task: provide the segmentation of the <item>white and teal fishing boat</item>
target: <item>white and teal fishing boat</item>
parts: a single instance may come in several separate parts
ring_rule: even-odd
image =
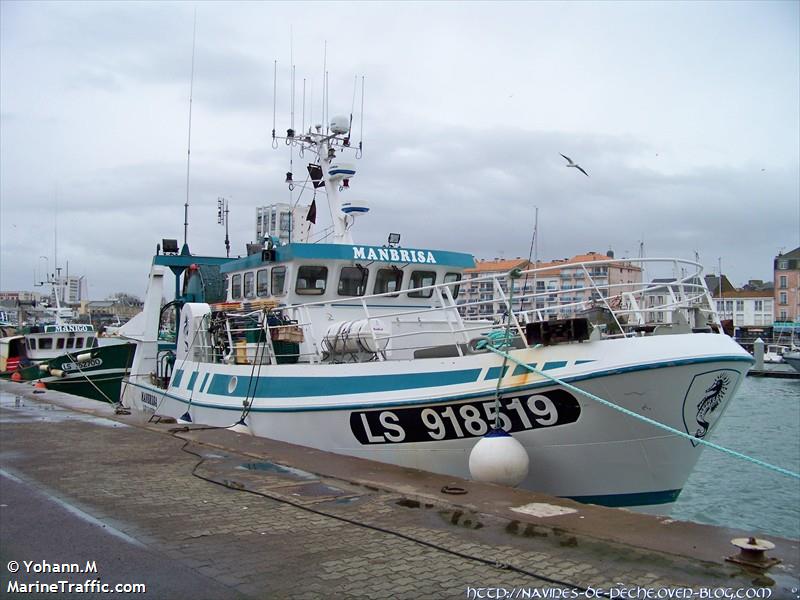
[[[570,264],[581,273],[582,285],[543,290],[534,283],[552,273],[553,267],[465,280],[463,271],[476,265],[470,254],[425,248],[404,248],[394,236],[385,247],[356,244],[351,237],[356,216],[367,208],[344,199],[356,169],[338,157],[349,149],[348,127],[336,118],[327,134],[318,126],[296,137],[291,131],[286,141],[313,156],[318,189],[325,192],[334,218],[332,243],[275,245],[271,239],[242,259],[191,256],[186,245],[181,253],[157,253],[152,262],[144,312],[122,330],[139,344],[122,400],[144,415],[166,415],[197,423],[242,429],[256,435],[339,453],[468,478],[472,447],[497,423],[523,445],[531,464],[520,487],[598,504],[663,509],[676,499],[701,452],[698,444],[601,404],[558,383],[568,383],[623,408],[701,439],[709,435],[733,396],[753,359],[722,331],[699,264],[675,259],[607,260]],[[659,304],[642,276],[644,268],[667,267],[674,276]],[[174,309],[178,326],[176,341],[160,339],[162,317]],[[160,309],[168,272],[175,273],[176,304]],[[492,291],[491,298],[464,301],[464,286],[483,286]],[[608,276],[616,265],[630,276],[624,280]],[[471,307],[481,308],[478,319],[465,318]],[[500,356],[489,348],[502,349],[510,358]],[[579,287],[590,293],[576,300]],[[221,282],[216,293],[207,284]]]

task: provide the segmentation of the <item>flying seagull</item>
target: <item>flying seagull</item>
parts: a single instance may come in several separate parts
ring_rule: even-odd
[[[581,167],[577,164],[570,158],[562,154],[559,154],[569,162],[566,166],[567,167],[572,167],[576,168],[582,172],[582,173],[588,177],[588,173]]]

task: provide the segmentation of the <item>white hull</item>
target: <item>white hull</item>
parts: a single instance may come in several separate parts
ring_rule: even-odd
[[[492,353],[452,358],[346,364],[290,365],[231,365],[179,362],[166,391],[141,380],[131,381],[126,397],[127,403],[139,411],[179,417],[188,411],[194,422],[229,427],[242,417],[244,399],[253,399],[245,420],[255,435],[354,456],[468,478],[469,451],[490,425],[502,359]],[[519,487],[614,506],[665,506],[675,500],[699,456],[702,447],[586,398],[559,388],[557,384],[511,365],[502,380],[504,424],[529,452],[531,472]],[[752,359],[728,336],[689,334],[574,343],[512,351],[512,355],[576,386],[637,413],[693,435],[700,431],[706,436],[735,393]],[[712,396],[713,406],[700,415],[699,403]]]

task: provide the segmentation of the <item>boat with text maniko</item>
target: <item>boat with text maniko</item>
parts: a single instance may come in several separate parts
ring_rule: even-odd
[[[520,487],[598,504],[663,509],[676,499],[701,452],[699,444],[597,402],[563,384],[589,392],[631,412],[662,423],[698,439],[708,436],[729,404],[753,359],[722,331],[699,264],[676,259],[600,260],[572,263],[555,276],[571,280],[557,290],[538,285],[553,274],[553,266],[465,279],[465,271],[476,264],[470,254],[425,248],[404,248],[393,233],[384,247],[353,243],[353,225],[367,210],[362,204],[343,201],[356,168],[338,157],[350,147],[347,126],[335,119],[327,134],[319,125],[298,136],[291,130],[285,142],[312,156],[313,193],[326,194],[333,216],[332,243],[278,243],[269,238],[241,259],[192,256],[185,243],[182,252],[157,253],[152,262],[143,314],[124,334],[139,343],[123,402],[145,415],[168,415],[191,422],[245,430],[255,435],[434,472],[469,477],[470,452],[496,425],[518,440],[529,457],[529,469]],[[161,309],[167,274],[175,274],[175,301]],[[645,283],[645,268],[649,277],[660,270],[671,273],[670,285]],[[176,341],[159,335],[167,316],[177,324]],[[489,290],[486,295],[465,301],[467,287]]]

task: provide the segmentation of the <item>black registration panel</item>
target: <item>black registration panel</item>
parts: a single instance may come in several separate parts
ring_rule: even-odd
[[[350,427],[357,440],[362,444],[380,444],[424,442],[477,437],[484,436],[495,424],[495,399],[421,407],[415,407],[386,410],[355,411],[350,414]],[[575,397],[565,390],[557,389],[539,393],[502,398],[500,402],[500,427],[510,433],[533,429],[559,426],[577,421],[580,414],[580,407]]]

